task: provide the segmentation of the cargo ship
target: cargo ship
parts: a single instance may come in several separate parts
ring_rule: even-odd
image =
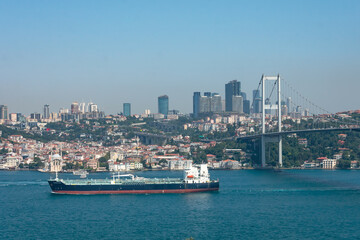
[[[207,164],[193,165],[188,169],[184,170],[184,178],[149,178],[139,177],[132,174],[113,174],[112,178],[108,179],[73,179],[69,180],[59,179],[56,172],[56,178],[48,180],[52,193],[61,194],[137,194],[160,193],[189,193],[196,192],[219,191],[219,180],[211,180],[208,171]]]

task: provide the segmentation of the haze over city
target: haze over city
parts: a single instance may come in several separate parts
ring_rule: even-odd
[[[41,112],[44,104],[49,104],[52,112],[64,107],[68,108],[73,101],[95,102],[106,114],[122,112],[122,103],[131,102],[133,113],[141,113],[146,109],[157,112],[157,97],[165,94],[169,96],[170,109],[177,109],[185,113],[192,113],[192,96],[195,91],[219,92],[224,99],[224,84],[234,79],[241,82],[242,91],[251,96],[252,89],[256,89],[262,74],[278,74],[312,101],[332,112],[358,108],[360,82],[358,77],[360,46],[359,12],[360,5],[358,1],[199,1],[87,1],[65,2],[31,1],[1,1],[0,6],[0,19],[2,34],[0,41],[0,77],[2,85],[0,89],[0,103],[9,106],[9,112],[21,112],[27,114],[34,111]]]

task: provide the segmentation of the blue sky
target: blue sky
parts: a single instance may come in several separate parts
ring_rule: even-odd
[[[184,112],[192,112],[192,95],[194,91],[209,91],[224,94],[224,84],[233,79],[241,81],[243,90],[249,95],[255,89],[262,74],[279,74],[305,96],[324,108],[333,112],[359,108],[359,98],[360,81],[358,72],[360,68],[360,1],[164,1],[4,1],[0,2],[0,82],[0,104],[7,104],[10,112],[41,112],[43,104],[50,104],[50,111],[57,112],[61,106],[69,108],[72,101],[93,101],[108,114],[122,111],[122,102],[132,102],[132,113],[140,113],[149,108],[153,112],[157,112],[157,97],[164,94],[169,96],[171,109],[178,109]]]

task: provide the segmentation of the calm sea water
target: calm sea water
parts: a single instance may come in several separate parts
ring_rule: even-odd
[[[192,237],[196,240],[201,239],[360,239],[360,171],[287,170],[282,172],[245,170],[243,171],[211,171],[212,177],[220,179],[221,190],[217,193],[168,194],[140,195],[103,195],[85,196],[55,195],[50,193],[50,189],[46,181],[51,174],[36,172],[14,172],[0,171],[0,239],[184,239]],[[136,175],[151,177],[180,177],[182,172],[140,172]],[[93,178],[111,177],[109,173],[89,174]],[[73,178],[72,174],[62,174],[62,178]]]

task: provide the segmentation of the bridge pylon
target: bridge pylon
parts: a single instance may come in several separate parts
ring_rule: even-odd
[[[277,110],[278,124],[278,130],[279,134],[282,130],[282,125],[281,102],[281,80],[280,75],[274,76],[268,76],[262,75],[261,81],[262,89],[262,109],[261,113],[262,117],[262,125],[261,148],[261,163],[262,167],[266,167],[266,161],[265,146],[267,141],[270,142],[278,142],[278,146],[279,156],[278,161],[279,167],[282,167],[282,139],[281,134],[278,135],[277,139],[266,139],[265,135],[266,131],[266,123],[265,119],[266,115],[266,109],[271,109],[269,110],[275,109]],[[266,91],[265,92],[266,81],[275,81],[277,85],[277,102],[278,104],[274,106],[266,103],[265,99],[266,99],[265,95]]]

